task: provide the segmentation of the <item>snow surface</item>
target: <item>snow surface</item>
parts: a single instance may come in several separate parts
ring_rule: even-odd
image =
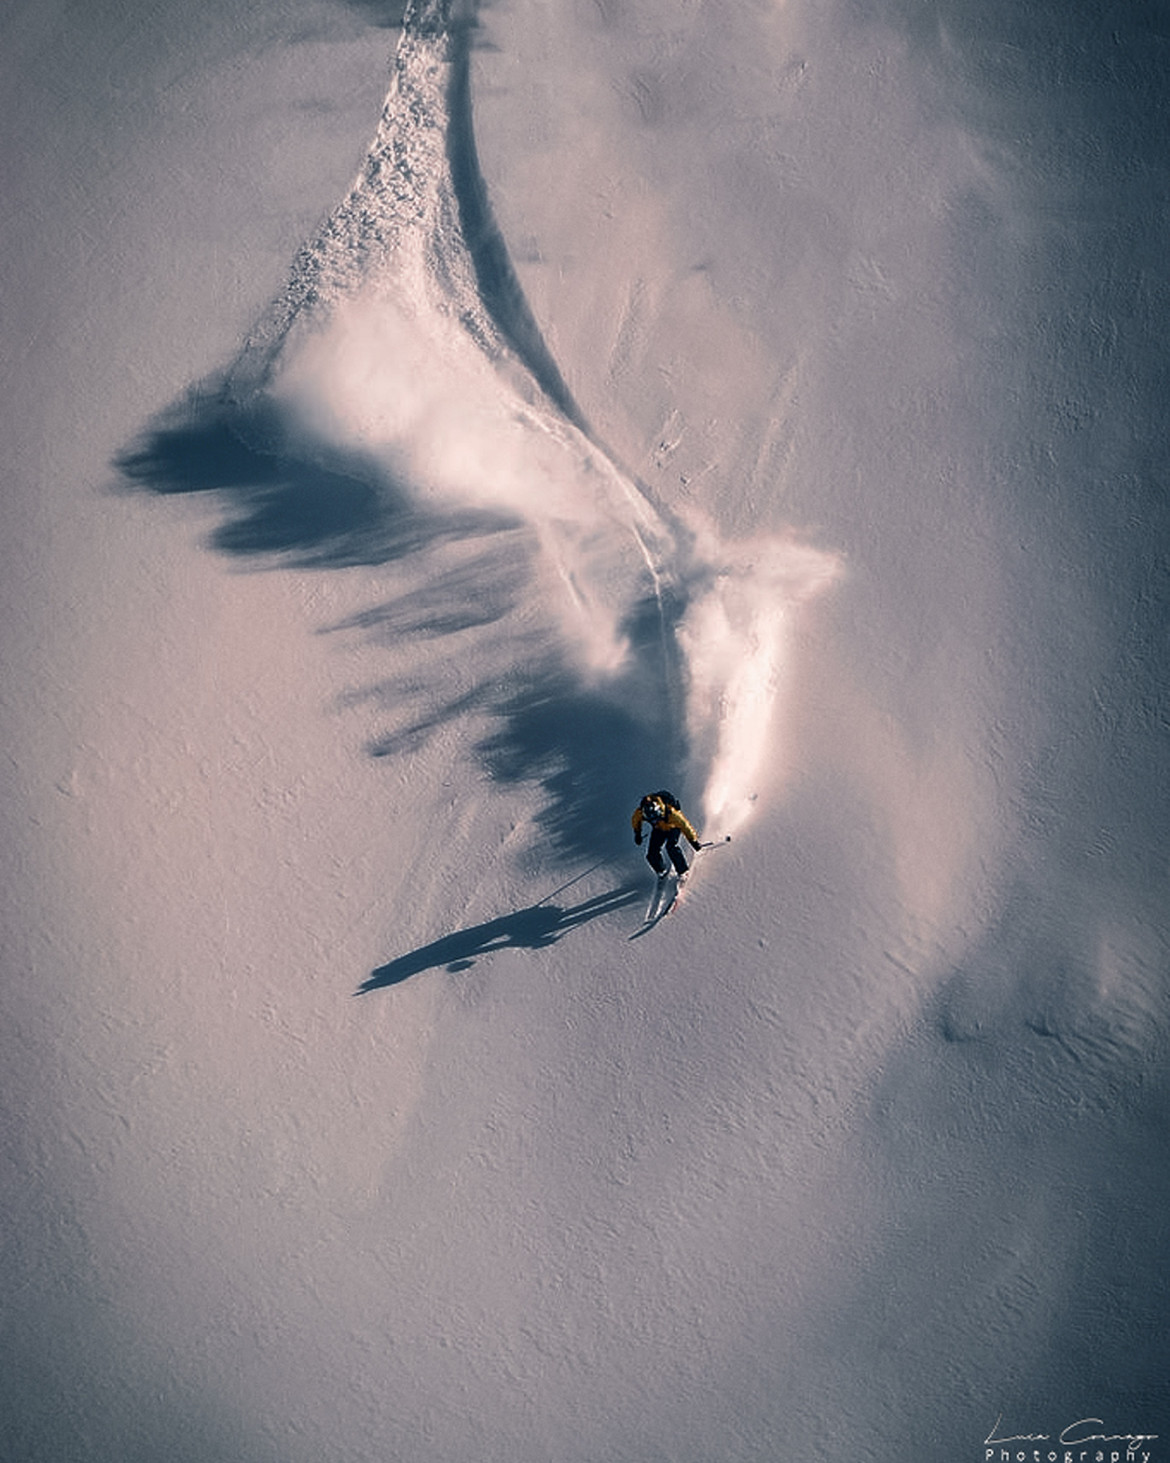
[[[1167,644],[1168,17],[1162,6],[836,0],[720,5],[682,0],[512,0],[466,9],[364,2],[10,4],[3,17],[5,443],[0,678],[5,733],[2,1457],[17,1460],[415,1460],[975,1463],[992,1437],[1108,1435],[1100,1450],[1164,1458],[1170,1437],[1166,1296]],[[684,909],[633,942],[651,881],[627,822],[641,792],[672,785],[710,838]]]

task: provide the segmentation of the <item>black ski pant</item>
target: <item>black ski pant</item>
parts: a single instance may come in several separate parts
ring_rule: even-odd
[[[687,863],[679,845],[681,833],[679,828],[665,829],[654,827],[651,832],[646,858],[655,873],[661,875],[666,871],[666,865],[662,855],[664,845],[675,870],[680,876],[687,871]]]

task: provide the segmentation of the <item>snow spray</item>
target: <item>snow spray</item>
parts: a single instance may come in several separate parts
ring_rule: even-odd
[[[483,258],[486,228],[467,97],[467,32],[442,0],[408,6],[390,91],[370,153],[348,196],[295,262],[292,281],[247,344],[230,378],[236,400],[275,404],[300,451],[333,450],[408,494],[430,515],[474,513],[528,537],[541,604],[552,606],[564,658],[587,685],[613,685],[616,698],[651,680],[664,686],[686,728],[686,782],[700,790],[704,828],[724,836],[744,825],[774,758],[773,737],[795,610],[837,573],[834,556],[777,537],[726,543],[698,513],[673,514],[657,505],[588,432],[536,336],[519,288],[498,289],[507,262],[501,239],[488,271]],[[646,603],[656,604],[661,627],[655,667],[637,667],[626,629]],[[474,232],[465,225],[472,207],[480,209]],[[489,275],[496,281],[494,302],[484,284]]]

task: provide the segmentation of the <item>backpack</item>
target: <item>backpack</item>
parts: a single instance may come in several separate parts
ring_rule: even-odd
[[[672,792],[661,790],[654,794],[668,807],[675,810],[681,810],[681,805]]]

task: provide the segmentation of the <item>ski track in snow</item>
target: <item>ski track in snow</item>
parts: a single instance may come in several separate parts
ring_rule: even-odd
[[[644,782],[677,784],[712,837],[740,829],[778,761],[775,732],[793,614],[838,573],[836,558],[785,536],[726,543],[693,509],[683,516],[656,502],[591,435],[540,338],[495,228],[477,163],[470,118],[468,13],[454,0],[421,0],[408,8],[381,122],[363,169],[345,200],[296,259],[288,289],[271,305],[221,386],[199,398],[201,443],[179,413],[123,464],[130,476],[170,486],[179,458],[211,464],[211,481],[186,476],[174,487],[228,487],[244,515],[220,531],[219,546],[240,552],[291,550],[305,563],[400,562],[399,593],[354,622],[387,635],[480,629],[458,675],[420,675],[417,656],[381,694],[400,719],[375,747],[382,755],[410,749],[451,718],[485,710],[497,725],[479,746],[495,776],[516,781],[539,777],[550,802],[553,837],[565,853],[596,854],[579,831],[619,819]],[[607,795],[591,791],[620,769],[632,780]]]

